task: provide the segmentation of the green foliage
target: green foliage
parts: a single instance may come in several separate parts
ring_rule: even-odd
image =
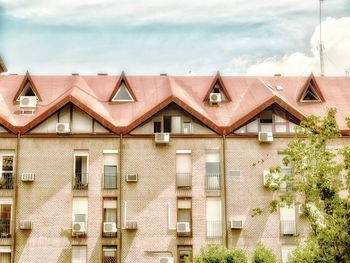
[[[252,263],[276,263],[277,261],[275,254],[272,251],[272,250],[264,246],[263,244],[259,243],[253,254],[252,259]]]
[[[196,257],[195,258],[195,263],[246,263],[248,262],[247,258],[245,254],[242,250],[234,249],[226,249],[224,246],[220,245],[209,245],[208,247],[204,248],[201,249],[201,253]]]

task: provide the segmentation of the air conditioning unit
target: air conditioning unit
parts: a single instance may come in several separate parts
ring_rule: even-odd
[[[72,232],[73,236],[83,235],[86,234],[86,222],[73,222],[72,228]]]
[[[278,187],[278,183],[271,181],[270,180],[274,180],[279,179],[279,174],[277,173],[270,173],[270,171],[268,170],[264,170],[263,173],[263,185],[266,187],[270,186],[271,187]],[[268,182],[270,181],[270,183]]]
[[[159,263],[174,263],[174,258],[172,257],[160,257],[159,259]]]
[[[117,227],[115,222],[104,222],[103,225],[103,232],[106,233],[116,233],[117,231]]]
[[[155,143],[162,144],[164,144],[169,143],[170,139],[170,134],[168,133],[155,133]]]
[[[57,123],[56,126],[56,132],[59,133],[68,133],[70,132],[70,128],[69,123]]]
[[[221,94],[219,93],[210,93],[209,99],[210,103],[216,104],[217,103],[221,102],[222,100]]]
[[[190,223],[188,222],[177,222],[177,232],[180,233],[187,233],[191,232],[190,225]]]
[[[231,229],[242,229],[243,227],[243,221],[241,220],[231,220],[230,223]]]
[[[34,181],[35,179],[35,174],[33,173],[22,173],[21,176],[21,180],[24,181]]]
[[[273,140],[273,133],[271,132],[259,132],[258,138],[259,142],[272,142]]]
[[[28,220],[22,220],[24,221],[20,221],[20,229],[25,230],[31,230],[32,228],[32,221]]]
[[[129,220],[125,222],[125,228],[131,230],[136,230],[137,228],[137,221],[133,221]]]
[[[36,108],[37,104],[37,97],[33,96],[20,96],[20,108]]]
[[[126,177],[126,182],[137,182],[138,180],[138,174],[127,174]]]

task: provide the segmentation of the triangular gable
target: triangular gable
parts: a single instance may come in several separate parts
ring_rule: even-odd
[[[13,100],[15,103],[15,101],[19,101],[20,96],[36,96],[39,101],[42,101],[41,97],[30,75],[28,71],[27,72],[16,94]]]
[[[116,84],[114,89],[109,99],[110,102],[132,102],[137,101],[135,96],[128,81],[124,72],[123,71],[117,83]]]
[[[7,69],[1,57],[0,58],[0,73],[7,72]]]
[[[211,93],[220,93],[222,94],[223,102],[227,101],[231,101],[231,98],[229,94],[221,77],[219,72],[217,72],[217,74],[214,79],[209,88],[205,96],[203,101],[207,101],[206,102],[210,100],[209,97]]]
[[[317,82],[313,74],[311,74],[307,81],[305,83],[302,89],[298,98],[298,102],[323,102],[325,101],[323,95]]]

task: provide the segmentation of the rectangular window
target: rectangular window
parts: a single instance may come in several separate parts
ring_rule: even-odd
[[[76,151],[74,154],[74,181],[73,188],[76,189],[87,189],[88,187],[88,152],[86,151]]]
[[[171,132],[174,133],[181,133],[181,117],[179,116],[172,116],[171,119]]]
[[[295,207],[293,203],[291,206],[289,206],[285,205],[284,207],[280,207],[280,225],[281,235],[295,235],[296,233],[296,226],[295,211]]]
[[[117,154],[113,153],[104,153],[103,156],[104,168],[103,187],[106,189],[116,189],[117,187]]]
[[[14,160],[14,154],[12,153],[0,153],[0,189],[13,189],[13,178]]]
[[[161,122],[159,121],[155,121],[154,124],[154,133],[161,133]]]
[[[172,129],[171,123],[172,124],[171,118],[173,117],[169,116],[164,116],[163,119],[163,132],[166,133],[171,133]]]
[[[116,237],[117,235],[117,199],[104,199],[103,202],[103,236],[106,237]]]
[[[11,229],[12,209],[12,199],[6,198],[1,198],[0,201],[0,238],[10,238],[11,236]]]
[[[192,133],[192,123],[189,121],[185,121],[183,124],[183,133]]]
[[[274,117],[275,127],[275,132],[287,132],[287,128],[288,124],[287,118],[285,112],[279,109],[275,109]]]
[[[176,158],[176,183],[178,188],[191,188],[192,176],[192,164],[190,151],[187,152],[189,153],[178,153],[177,151]]]
[[[72,246],[72,263],[87,263],[87,246],[81,246],[76,245]]]
[[[84,197],[74,197],[73,200],[73,204],[72,213],[73,211],[72,217],[72,221],[75,222],[85,223],[87,226],[88,214],[88,198]]]
[[[293,252],[296,248],[296,246],[294,245],[282,245],[282,263],[287,263],[288,259]]]
[[[183,237],[187,237],[192,235],[192,230],[191,232],[192,224],[192,208],[191,199],[189,198],[179,198],[177,202],[177,230],[178,236]]]
[[[211,198],[206,200],[206,211],[207,231],[207,237],[211,238],[216,237],[221,237],[222,235],[222,218],[221,203],[221,199],[217,198]]]
[[[11,261],[11,247],[9,246],[0,246],[0,263],[10,263]]]
[[[293,177],[293,166],[292,162],[288,163],[288,165],[285,165],[283,161],[286,155],[282,154],[278,154],[279,167],[281,168],[281,172],[279,173],[280,185],[280,191],[284,191],[283,192],[287,191],[291,191],[291,186],[288,182],[291,177],[292,175]]]
[[[189,245],[185,245],[183,246],[178,246],[178,262],[181,263],[192,263],[193,261],[192,248],[193,247]]]
[[[248,123],[246,127],[247,127],[247,132],[250,133],[257,133],[258,131],[258,120],[256,119],[252,121],[253,122]]]
[[[261,131],[264,132],[272,132],[272,122],[273,124],[272,117],[272,110],[264,110],[260,115],[260,121]]]
[[[103,252],[102,263],[117,263],[117,247],[115,246],[103,246],[102,251],[103,249]]]
[[[219,190],[221,189],[220,182],[220,157],[219,152],[207,152],[206,155],[206,190]]]

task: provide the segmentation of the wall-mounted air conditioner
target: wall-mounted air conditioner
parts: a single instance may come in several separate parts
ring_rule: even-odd
[[[125,228],[131,230],[136,230],[137,228],[137,221],[135,221],[127,220],[125,223]]]
[[[69,123],[57,123],[56,126],[56,132],[59,133],[69,133],[70,131],[70,127]]]
[[[243,221],[241,220],[232,220],[231,219],[230,224],[231,229],[242,229],[243,227]]]
[[[259,142],[272,142],[273,140],[273,133],[271,132],[259,132],[258,137]]]
[[[35,174],[33,173],[22,173],[21,176],[21,180],[24,181],[34,181],[35,179]]]
[[[20,108],[25,109],[31,109],[36,108],[37,104],[37,98],[34,96],[20,96]]]
[[[172,257],[160,257],[159,259],[159,263],[174,263],[174,258]]]
[[[117,233],[117,227],[115,222],[104,222],[103,225],[103,232],[105,233],[114,234],[112,233]]]
[[[190,233],[191,231],[190,227],[190,223],[188,222],[177,222],[177,232],[180,233]]]
[[[126,177],[126,182],[137,182],[138,180],[138,174],[127,174]]]
[[[209,98],[210,103],[216,104],[217,103],[221,102],[222,100],[221,94],[219,93],[210,93]]]
[[[72,227],[72,235],[74,236],[85,235],[86,233],[86,222],[73,222]]]
[[[23,230],[31,230],[32,228],[32,221],[28,220],[24,220],[20,221],[20,229]]]
[[[155,133],[155,143],[160,144],[165,144],[170,142],[170,134],[168,133]]]

